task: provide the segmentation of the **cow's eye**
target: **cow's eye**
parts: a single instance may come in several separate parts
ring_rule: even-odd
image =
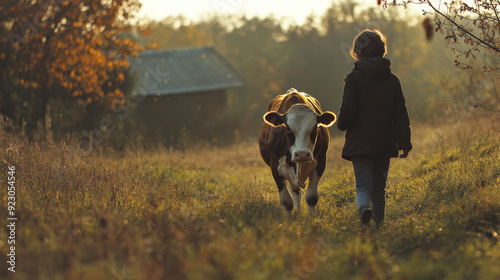
[[[291,131],[290,127],[287,126],[287,133],[289,140],[290,145],[294,145],[295,139],[295,134]]]
[[[316,127],[312,130],[311,135],[311,142],[314,143],[315,143],[318,131],[318,128]]]

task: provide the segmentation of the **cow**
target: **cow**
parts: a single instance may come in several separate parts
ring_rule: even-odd
[[[336,114],[327,111],[322,112],[320,104],[314,97],[292,88],[285,94],[279,95],[271,100],[264,116],[264,122],[261,127],[258,140],[261,155],[266,164],[271,168],[272,175],[278,187],[280,201],[289,215],[295,207],[300,212],[301,190],[305,188],[306,180],[310,179],[305,198],[311,214],[314,210],[319,200],[317,189],[318,183],[326,168],[327,155],[330,139],[328,128],[336,122]],[[288,180],[292,197],[285,186]]]

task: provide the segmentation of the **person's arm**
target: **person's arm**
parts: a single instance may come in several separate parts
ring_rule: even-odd
[[[398,86],[396,96],[394,114],[393,118],[396,131],[397,141],[398,145],[398,149],[403,153],[398,157],[403,158],[407,158],[408,154],[412,149],[411,137],[410,122],[405,100],[402,90],[401,85],[398,80]]]
[[[344,80],[344,87],[341,105],[340,110],[338,117],[337,126],[339,130],[344,131],[350,127],[354,121],[356,113],[356,88],[354,79],[350,73]]]

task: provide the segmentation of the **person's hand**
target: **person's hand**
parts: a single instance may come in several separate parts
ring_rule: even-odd
[[[399,156],[399,158],[407,158],[409,151],[407,150],[401,150],[402,152]]]

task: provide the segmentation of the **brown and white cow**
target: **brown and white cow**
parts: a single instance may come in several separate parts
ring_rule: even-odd
[[[330,138],[328,128],[336,122],[336,115],[330,111],[322,112],[319,102],[313,97],[305,93],[299,92],[293,88],[285,94],[277,96],[269,103],[259,135],[260,152],[263,159],[270,168],[279,191],[280,202],[290,214],[295,206],[300,212],[301,188],[305,188],[306,181],[309,177],[309,183],[305,198],[311,212],[315,207],[318,201],[317,187],[326,166],[327,154]],[[285,181],[288,181],[292,196],[287,189]]]

